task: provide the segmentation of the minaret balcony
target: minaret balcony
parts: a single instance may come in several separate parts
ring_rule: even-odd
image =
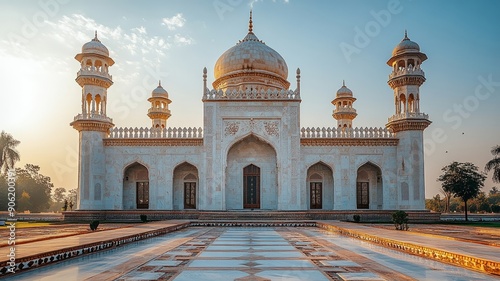
[[[348,107],[341,107],[334,109],[333,113],[335,114],[346,113],[356,113],[356,109]]]
[[[148,110],[148,114],[153,113],[162,113],[170,115],[171,113],[171,111],[167,108],[149,108]]]
[[[406,119],[419,119],[428,120],[429,118],[428,114],[413,112],[407,112],[405,113],[396,114],[392,116],[388,119],[388,121],[389,123],[395,121]]]
[[[79,114],[74,117],[74,121],[85,120],[92,121],[96,121],[107,122],[112,123],[112,119],[104,115],[99,114],[95,113],[91,113],[89,114]]]
[[[112,75],[111,75],[105,71],[99,71],[95,69],[94,70],[90,69],[86,69],[82,68],[77,72],[77,76],[99,76],[105,78],[106,78],[112,81]]]
[[[423,70],[417,67],[406,67],[408,68],[403,68],[393,71],[389,76],[389,80],[390,80],[397,77],[407,75],[416,75],[425,77],[425,74]]]

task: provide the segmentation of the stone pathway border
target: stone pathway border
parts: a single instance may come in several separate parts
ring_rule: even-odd
[[[143,224],[139,224],[136,226],[106,231],[106,236],[103,238],[103,232],[98,232],[48,240],[24,244],[16,247],[15,272],[25,270],[82,255],[118,246],[124,244],[172,232],[190,226],[190,221],[160,221]],[[10,267],[7,255],[8,248],[4,247],[0,253],[0,277],[10,274],[8,270]]]
[[[456,241],[448,240],[447,237],[434,237],[433,239],[417,233],[402,232],[369,227],[358,224],[334,221],[323,221],[317,223],[317,226],[326,230],[363,240],[389,248],[395,249],[406,253],[427,258],[473,270],[481,271],[496,275],[500,275],[500,252],[498,248],[479,244],[464,242],[458,244]]]

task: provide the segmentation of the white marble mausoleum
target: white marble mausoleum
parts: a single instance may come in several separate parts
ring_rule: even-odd
[[[423,131],[430,123],[427,115],[421,112],[419,87],[426,81],[421,65],[427,58],[418,45],[406,36],[394,49],[388,61],[388,83],[394,93],[394,112],[387,112],[389,122],[382,127],[358,128],[353,126],[356,114],[354,93],[343,84],[333,98],[333,116],[337,121],[337,126],[329,128],[301,128],[300,123],[300,106],[303,98],[307,103],[307,93],[302,93],[300,87],[300,69],[290,79],[285,58],[254,35],[251,16],[248,32],[244,38],[221,55],[214,66],[214,79],[210,87],[208,82],[209,70],[203,69],[203,91],[199,94],[203,107],[203,128],[173,128],[168,126],[170,96],[160,83],[147,101],[152,105],[147,114],[152,120],[151,126],[143,128],[115,127],[111,118],[107,114],[108,88],[113,84],[109,69],[114,63],[107,48],[96,37],[82,46],[82,51],[75,57],[81,64],[75,81],[82,87],[81,111],[71,124],[79,133],[79,180],[77,209],[82,210],[134,210],[139,209],[162,210],[258,210],[362,210],[423,210],[425,206]],[[294,77],[295,90],[289,87]]]

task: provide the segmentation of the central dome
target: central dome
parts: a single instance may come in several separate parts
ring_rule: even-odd
[[[265,90],[270,89],[288,89],[290,84],[287,80],[288,74],[288,68],[286,63],[282,56],[277,52],[258,39],[252,30],[252,20],[250,16],[249,31],[245,38],[222,54],[217,61],[214,68],[214,78],[216,79],[213,83],[214,88],[219,89],[232,89],[243,90],[250,89]]]

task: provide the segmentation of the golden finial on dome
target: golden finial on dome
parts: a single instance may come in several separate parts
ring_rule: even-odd
[[[249,25],[249,33],[252,33],[253,32],[253,28],[252,15],[252,10],[250,10],[250,14]]]

